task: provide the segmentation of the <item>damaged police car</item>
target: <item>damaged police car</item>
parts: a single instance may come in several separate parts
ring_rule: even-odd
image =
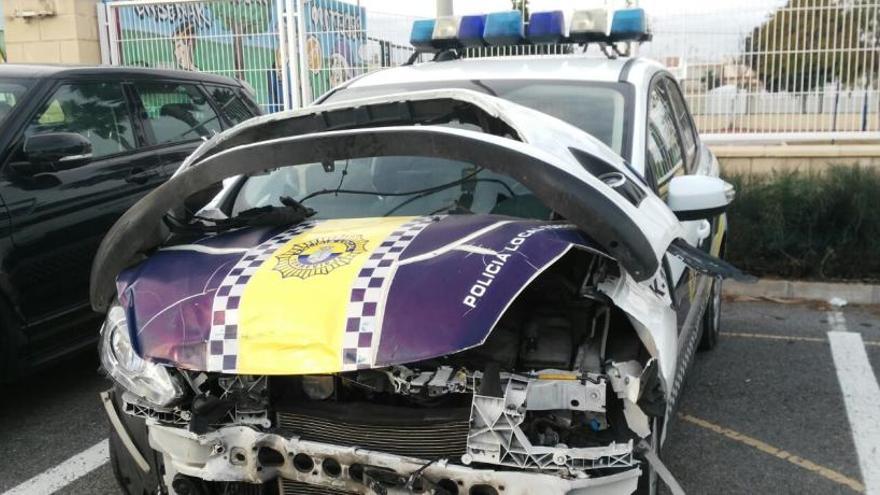
[[[695,136],[676,153],[662,146],[663,122],[680,138],[684,116],[666,103],[674,83],[659,66],[640,60],[597,60],[564,57],[439,61],[386,71],[354,81],[315,107],[257,118],[213,138],[192,155],[174,177],[128,211],[105,238],[92,271],[92,305],[107,314],[101,345],[102,366],[117,385],[103,397],[112,428],[112,465],[126,493],[455,494],[572,494],[654,492],[657,472],[674,485],[657,455],[684,375],[697,345],[712,346],[717,337],[721,278],[742,275],[717,257],[724,239],[724,210],[734,194],[718,177],[718,164]],[[611,130],[606,134],[580,127],[503,95],[523,63],[531,67],[519,88],[551,84],[608,91],[612,106],[587,118]],[[670,112],[668,121],[654,118],[663,108]],[[590,73],[611,79],[590,83]],[[545,98],[547,108],[567,106]]]

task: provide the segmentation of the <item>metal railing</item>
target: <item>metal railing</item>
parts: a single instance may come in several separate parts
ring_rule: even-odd
[[[708,3],[705,12],[654,12],[654,41],[642,47],[640,54],[663,61],[679,79],[701,131],[729,138],[769,135],[786,136],[790,139],[880,138],[880,0],[789,0],[773,1],[742,0],[736,7],[720,8]]]
[[[721,8],[708,1],[704,11],[674,12],[660,2],[642,1],[654,21],[654,40],[642,46],[639,54],[663,61],[679,79],[701,132],[725,138],[764,136],[794,136],[799,139],[880,138],[880,0],[743,0],[734,8]],[[343,81],[375,69],[400,65],[414,53],[407,41],[413,17],[367,11],[351,0],[109,0],[98,9],[105,26],[101,33],[108,63],[208,71],[241,79],[249,83],[266,111],[303,106]],[[572,47],[504,47],[467,52],[469,56],[567,53]]]
[[[412,17],[389,14],[369,13],[352,2],[334,0],[109,0],[98,6],[102,55],[105,63],[207,72],[236,78],[249,83],[264,111],[271,112],[306,105],[331,88],[353,77],[374,69],[399,65],[409,58],[414,50],[407,43]]]

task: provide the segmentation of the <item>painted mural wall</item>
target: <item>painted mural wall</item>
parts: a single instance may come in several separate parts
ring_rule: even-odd
[[[118,53],[121,64],[127,65],[209,72],[240,79],[249,83],[265,111],[282,110],[281,70],[287,70],[280,51],[276,0],[222,0],[216,1],[129,5],[114,8]],[[365,38],[365,10],[354,5],[332,0],[309,0],[305,2],[306,48],[308,63],[307,89],[313,98],[354,75],[361,65],[360,46]]]

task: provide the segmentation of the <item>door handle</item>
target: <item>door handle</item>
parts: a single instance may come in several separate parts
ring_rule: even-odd
[[[126,182],[136,184],[142,185],[147,183],[150,179],[152,177],[156,175],[156,172],[139,168],[132,168],[128,174],[125,179]]]

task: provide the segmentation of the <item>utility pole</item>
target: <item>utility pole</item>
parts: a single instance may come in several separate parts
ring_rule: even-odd
[[[449,16],[453,15],[453,0],[435,0],[436,8],[436,15],[438,18],[444,16]]]

